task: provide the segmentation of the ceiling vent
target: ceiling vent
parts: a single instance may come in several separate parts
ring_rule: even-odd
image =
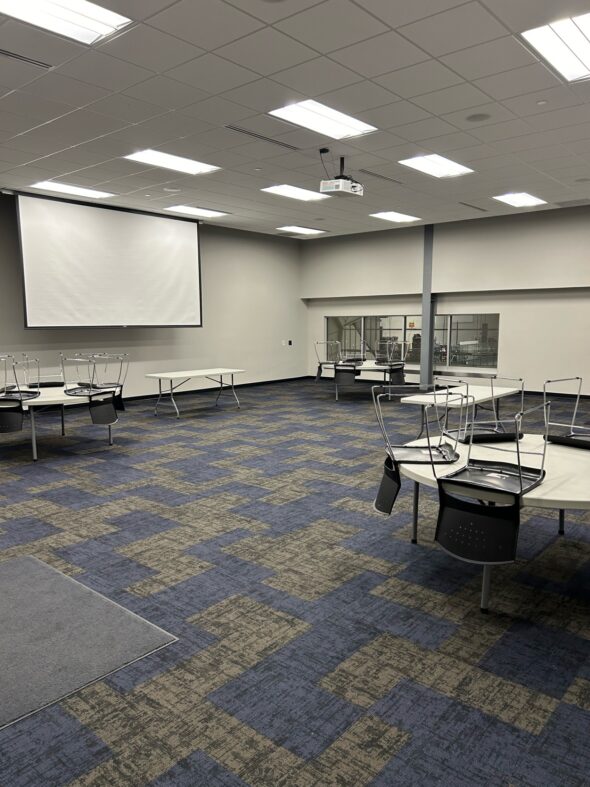
[[[365,169],[360,169],[357,171],[366,175],[391,182],[399,185],[403,185],[403,182],[400,181],[388,176],[375,172]]]
[[[36,60],[17,53],[2,49],[0,49],[0,56],[6,57],[33,65],[46,70],[51,69],[53,66],[42,61]]]
[[[488,210],[484,208],[468,203],[459,201],[459,204],[465,207],[467,207],[480,212],[488,212]]]
[[[263,135],[238,126],[229,124],[224,127],[228,129],[243,134],[247,135],[256,139],[262,141],[293,151],[299,151],[300,149],[295,146]]]

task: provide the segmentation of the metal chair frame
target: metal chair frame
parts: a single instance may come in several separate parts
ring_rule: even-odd
[[[580,402],[583,377],[576,376],[576,377],[546,380],[543,387],[543,401],[547,402],[548,390],[549,387],[560,383],[577,383],[577,390],[572,392],[571,396],[575,397],[574,402],[571,421],[570,423],[565,423],[558,421],[549,421],[549,428],[554,427],[566,430],[564,434],[548,434],[548,440],[551,442],[561,442],[576,447],[590,449],[590,427],[584,426],[576,425],[576,420]]]

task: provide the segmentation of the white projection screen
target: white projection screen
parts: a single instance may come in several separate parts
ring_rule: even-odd
[[[196,222],[57,200],[18,195],[19,226],[24,277],[26,322],[28,328],[69,327],[202,326],[198,226]]]

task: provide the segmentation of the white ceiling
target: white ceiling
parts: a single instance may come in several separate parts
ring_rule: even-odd
[[[531,27],[590,10],[590,0],[164,0],[98,0],[102,5],[134,19],[132,27],[90,48],[0,15],[0,49],[51,65],[49,69],[0,54],[0,187],[27,190],[36,181],[51,179],[116,193],[109,203],[155,211],[180,203],[230,212],[217,224],[273,234],[279,225],[298,224],[324,229],[334,236],[396,227],[368,215],[390,210],[422,217],[426,224],[520,212],[490,198],[508,191],[527,191],[547,201],[550,208],[590,198],[590,82],[567,85],[521,45],[515,34]],[[311,97],[378,127],[376,133],[341,143],[268,116],[268,110]],[[333,197],[317,203],[302,203],[259,191],[263,187],[284,183],[317,190],[324,173],[317,150],[323,145],[331,149],[326,162],[333,173],[337,155],[347,156],[347,172],[365,184],[365,197]],[[222,167],[210,175],[177,177],[173,172],[125,160],[123,156],[148,146]],[[398,160],[425,153],[438,153],[476,170],[472,175],[440,181],[397,164]],[[285,147],[226,128],[228,123],[292,147]],[[466,118],[475,113],[490,115],[477,123]]]

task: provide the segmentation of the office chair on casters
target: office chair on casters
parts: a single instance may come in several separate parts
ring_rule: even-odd
[[[495,446],[479,446],[480,452],[485,449],[512,454],[512,461],[486,460],[471,457],[471,440],[466,465],[437,480],[439,496],[439,510],[434,540],[449,554],[463,561],[483,565],[483,572],[480,609],[484,613],[488,612],[492,566],[515,562],[523,495],[541,483],[545,475],[546,440],[543,441],[543,448],[537,452],[520,450],[518,435],[521,431],[523,416],[541,408],[544,412],[546,437],[549,420],[549,402],[514,416],[514,450]],[[538,467],[524,466],[521,460],[523,454],[534,455],[540,460]],[[432,469],[436,478],[436,466],[433,461]]]
[[[407,393],[408,386],[389,386],[385,385],[372,387],[373,401],[377,420],[385,443],[386,453],[383,469],[383,474],[374,503],[374,510],[387,516],[391,514],[401,487],[401,478],[399,468],[399,463],[416,464],[451,464],[459,458],[457,450],[457,435],[450,439],[442,427],[449,419],[446,412],[448,405],[448,391],[440,401],[435,392],[433,404],[425,407],[424,421],[427,435],[427,443],[419,446],[392,443],[389,434],[390,424],[384,409],[397,398]],[[436,424],[439,435],[431,438],[430,426],[431,422]],[[458,409],[459,427],[463,422],[463,409],[460,405]],[[434,418],[429,417],[432,412]]]

